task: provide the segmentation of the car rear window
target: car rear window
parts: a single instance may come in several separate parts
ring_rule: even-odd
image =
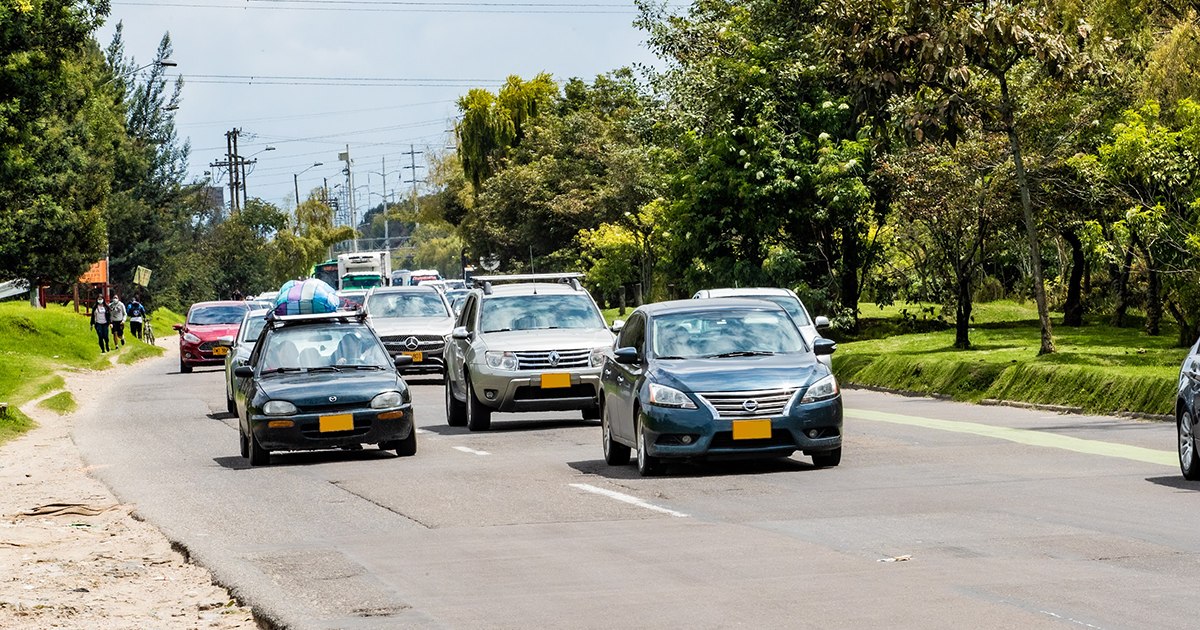
[[[241,337],[242,341],[256,341],[260,334],[266,323],[265,317],[252,317],[244,323]]]
[[[539,295],[499,296],[484,300],[481,313],[481,326],[483,333],[515,330],[562,329],[590,329],[605,328],[605,322],[588,296],[580,294],[545,294]]]
[[[736,353],[781,354],[803,352],[807,349],[796,326],[787,313],[771,310],[749,310],[717,311],[708,310],[688,313],[673,313],[657,316],[653,319],[653,352],[658,357],[701,358]]]
[[[420,292],[387,292],[377,293],[371,296],[366,307],[370,316],[378,318],[419,317],[451,317],[439,293],[422,291]]]
[[[188,313],[188,325],[234,325],[240,323],[249,307],[245,305],[216,305],[212,306],[201,306],[195,307]]]

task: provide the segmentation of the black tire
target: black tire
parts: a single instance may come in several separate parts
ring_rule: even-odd
[[[466,382],[467,386],[466,417],[467,428],[471,431],[486,431],[490,429],[492,409],[488,407],[478,400],[472,383],[468,377]]]
[[[465,426],[467,422],[467,415],[466,404],[456,399],[452,392],[452,386],[449,378],[445,378],[445,385],[446,407],[447,425],[457,427]]]
[[[271,456],[270,451],[262,447],[252,432],[248,437],[249,445],[249,451],[248,458],[251,466],[266,466],[271,464]]]
[[[645,434],[639,417],[636,424],[636,431],[638,447],[636,463],[638,472],[643,477],[654,476],[662,474],[663,464],[660,458],[648,454],[646,446]],[[634,413],[639,414],[639,410]]]
[[[1193,481],[1200,480],[1200,454],[1197,450],[1196,435],[1196,427],[1191,412],[1185,409],[1179,415],[1177,422],[1178,445],[1180,465],[1182,476],[1187,480]]]
[[[812,457],[813,465],[818,468],[836,467],[840,464],[842,449],[843,448],[839,447],[831,451],[827,451],[813,454]]]
[[[380,443],[378,447],[382,450],[394,450],[399,457],[406,457],[415,455],[417,451],[416,429],[414,426],[408,437],[400,440],[394,440]]]
[[[232,398],[227,396],[227,409],[228,413],[237,416],[237,410],[236,401]]]
[[[582,416],[584,420],[602,420],[602,413],[601,408],[598,404],[597,406],[589,407],[582,410]]]
[[[248,458],[250,454],[249,442],[246,435],[242,429],[239,422],[239,444],[241,457]]]
[[[188,365],[181,358],[180,363],[180,373],[184,374],[188,374],[192,373],[192,366]]]
[[[630,459],[631,451],[630,447],[615,441],[612,436],[610,420],[606,405],[602,402],[600,406],[601,416],[602,438],[602,444],[605,462],[609,465],[614,466],[620,466],[627,465]]]

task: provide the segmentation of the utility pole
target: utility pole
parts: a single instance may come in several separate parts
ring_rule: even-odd
[[[241,129],[234,128],[226,133],[227,147],[226,161],[214,161],[208,165],[212,168],[227,168],[229,173],[230,203],[231,214],[239,211],[242,205],[239,200],[239,195],[244,195],[244,164],[242,159],[238,154],[237,140]]]
[[[411,172],[411,179],[403,183],[412,183],[412,200],[414,215],[414,220],[419,213],[417,189],[417,183],[423,183],[424,180],[417,180],[416,169],[425,167],[416,165],[415,160],[415,156],[424,153],[415,151],[415,146],[410,144],[410,151],[402,154],[410,156],[410,166],[408,168]]]
[[[352,174],[352,160],[350,156],[350,151],[348,143],[344,153],[339,154],[339,158],[345,162],[346,166],[344,172],[346,176],[347,180],[346,188],[347,202],[349,209],[350,224],[351,228],[357,231],[356,210],[354,195],[354,188]],[[358,252],[358,241],[357,236],[352,241],[352,252]]]

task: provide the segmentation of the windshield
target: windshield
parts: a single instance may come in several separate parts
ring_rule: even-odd
[[[256,343],[259,336],[266,323],[265,317],[252,317],[243,323],[241,330],[241,341],[249,343]]]
[[[777,304],[784,308],[795,322],[797,326],[808,326],[812,324],[800,301],[797,297],[790,295],[776,295],[747,294],[743,295],[729,295],[720,297],[739,298],[749,298],[766,300]]]
[[[220,306],[201,306],[195,307],[189,312],[188,325],[239,325],[249,307],[245,305],[222,305]]]
[[[738,310],[734,311],[704,311],[688,313],[675,313],[655,317],[653,321],[653,353],[660,358],[703,358],[725,356],[792,353],[803,352],[807,350],[796,326],[785,312],[765,310]]]
[[[597,329],[606,327],[603,319],[589,298],[582,294],[544,294],[495,297],[485,300],[482,305],[481,326],[483,333],[514,330],[559,329]]]
[[[358,324],[338,324],[334,325],[310,325],[287,327],[274,332],[268,339],[268,346],[263,353],[261,361],[263,373],[293,369],[306,369],[343,366],[350,367],[357,366],[388,369],[391,364],[386,351],[366,326]]]
[[[423,317],[449,317],[450,315],[440,295],[434,292],[424,291],[416,292],[407,292],[377,293],[371,296],[366,307],[370,316],[376,318]]]

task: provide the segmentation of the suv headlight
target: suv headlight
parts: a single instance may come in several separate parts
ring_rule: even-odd
[[[291,415],[297,413],[297,409],[292,403],[285,401],[279,401],[273,400],[266,402],[263,406],[263,414],[273,416],[282,416]]]
[[[375,409],[385,409],[399,407],[404,403],[404,399],[401,393],[396,391],[390,391],[376,395],[370,403],[370,408]]]
[[[696,404],[685,394],[680,390],[663,385],[653,383],[649,383],[649,390],[650,396],[649,403],[657,406],[674,408],[691,409],[697,409]]]
[[[201,343],[201,339],[197,336],[189,332],[183,334],[183,338],[186,342],[196,344]]]
[[[607,348],[605,347],[592,349],[589,359],[589,363],[590,367],[600,367],[604,364],[605,356]]]
[[[488,367],[506,371],[517,371],[519,367],[519,363],[517,357],[510,352],[489,351],[485,353],[485,361]]]
[[[833,374],[830,374],[809,386],[801,400],[801,403],[810,403],[833,398],[839,395],[840,390],[836,380]]]

